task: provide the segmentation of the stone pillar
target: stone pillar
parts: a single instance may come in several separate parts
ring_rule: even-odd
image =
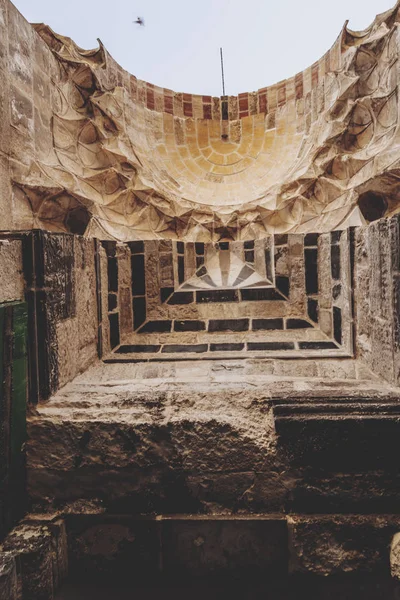
[[[378,376],[396,385],[399,383],[400,349],[400,219],[397,215],[389,219],[382,219],[365,228],[356,228],[355,233],[355,286],[356,346],[357,357]]]

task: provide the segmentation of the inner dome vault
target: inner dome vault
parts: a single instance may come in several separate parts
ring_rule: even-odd
[[[333,47],[308,69],[287,80],[255,92],[220,98],[177,93],[136,79],[117,64],[100,43],[98,50],[82,51],[71,39],[56,34],[43,23],[34,27],[51,50],[57,66],[52,75],[51,145],[37,149],[29,164],[12,166],[12,176],[17,196],[31,211],[30,226],[121,240],[168,238],[205,242],[256,239],[272,233],[325,232],[362,224],[399,211],[399,115],[398,72],[400,3],[391,10],[377,17],[367,31],[353,32],[345,25]]]

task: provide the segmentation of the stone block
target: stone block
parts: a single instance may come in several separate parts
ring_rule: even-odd
[[[131,292],[129,288],[121,288],[120,286],[119,291],[120,313],[120,325],[121,337],[125,334],[131,333],[133,329],[133,316],[132,299]]]
[[[0,112],[1,116],[0,127],[0,149],[4,154],[3,159],[8,155],[10,144],[10,121],[11,117],[10,98],[10,76],[4,63],[3,59],[0,63],[0,77],[2,84],[0,91]]]
[[[349,574],[363,574],[387,576],[390,572],[389,550],[391,541],[400,521],[400,517],[396,516],[374,515],[291,515],[287,517],[288,523],[290,562],[289,569],[291,573],[313,574],[325,576]]]
[[[276,428],[280,447],[286,451],[290,464],[298,466],[306,466],[311,470],[315,469],[330,473],[367,472],[371,470],[395,470],[397,463],[396,455],[399,450],[399,429],[397,400],[382,406],[379,402],[375,403],[369,399],[367,389],[365,401],[354,403],[349,399],[336,401],[334,397],[334,389],[337,385],[333,384],[331,392],[332,397],[328,401],[294,402],[275,406],[274,411]]]
[[[35,32],[29,23],[24,18],[10,3],[9,7],[8,16],[9,50],[9,69],[12,77],[16,85],[30,93],[32,84],[32,78],[34,47]]]
[[[287,537],[285,520],[265,517],[235,517],[231,518],[215,517],[175,518],[163,518],[162,525],[163,555],[163,572],[168,575],[179,574],[195,575],[208,574],[253,574],[262,572],[264,574],[285,574],[287,567]]]
[[[323,378],[340,379],[356,379],[356,369],[355,360],[342,361],[320,361],[317,366],[318,370],[318,375]]]
[[[197,500],[200,506],[202,506],[206,512],[214,512],[225,509],[237,510],[246,504],[251,502],[252,498],[248,498],[248,491],[252,490],[254,482],[254,472],[218,473],[193,474],[188,476],[187,481],[188,488],[193,498]]]
[[[22,596],[23,600],[53,600],[54,594],[53,565],[53,558],[52,535],[48,528],[44,526],[30,525],[27,524],[18,526],[9,533],[2,544],[2,549],[11,552],[19,557],[21,568]]]
[[[278,376],[301,377],[315,377],[317,374],[317,365],[315,361],[305,360],[300,361],[292,360],[288,360],[286,361],[275,361],[273,369],[273,374]]]
[[[68,574],[68,549],[66,525],[64,519],[60,518],[49,522],[47,524],[52,536],[53,562],[53,573],[54,589],[56,590],[66,578]]]
[[[1,283],[0,294],[0,303],[24,299],[24,281],[22,271],[22,248],[20,240],[4,240],[0,242],[0,279]]]
[[[16,560],[12,553],[8,552],[0,552],[0,600],[19,600],[19,595]]]
[[[159,575],[183,578],[195,575],[267,575],[286,575],[288,562],[286,521],[284,517],[258,515],[250,516],[184,515],[143,517],[135,518],[125,516],[85,515],[76,513],[68,517],[68,533],[70,541],[71,576],[86,578],[94,576],[98,579],[128,582],[132,583]]]
[[[228,517],[215,516],[205,517],[200,516],[178,518],[164,517],[161,524],[162,530],[162,570],[167,575],[197,575],[208,574],[253,575],[258,573],[279,575],[287,572],[287,532],[285,519],[258,516]]]
[[[33,110],[33,101],[18,89],[13,87],[11,89],[11,125],[17,129],[23,134],[29,137],[33,136],[34,127]]]
[[[315,513],[319,512],[328,513],[387,514],[396,513],[400,500],[400,476],[391,472],[387,473],[366,468],[358,471],[342,472],[309,472],[306,464],[303,469],[296,470],[293,484],[285,506],[287,510],[297,513]]]
[[[51,536],[53,571],[53,576],[54,590],[57,590],[61,584],[66,578],[68,574],[68,546],[66,525],[64,519],[60,517],[58,513],[34,513],[27,516],[23,519],[23,524],[39,527],[40,526],[47,528],[50,532]]]
[[[104,579],[110,579],[114,581],[128,581],[135,583],[140,580],[155,576],[159,570],[160,560],[160,545],[159,524],[155,518],[145,519],[132,519],[121,517],[99,517],[71,516],[68,520],[68,532],[70,543],[70,570],[73,577]]]
[[[393,577],[397,579],[400,579],[400,533],[396,533],[393,537],[391,542],[390,551],[390,566],[392,578]]]

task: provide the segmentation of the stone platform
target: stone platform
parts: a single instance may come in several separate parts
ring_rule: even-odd
[[[302,510],[313,511],[319,502],[319,510],[351,512],[359,509],[398,512],[398,475],[390,468],[397,449],[400,406],[397,389],[383,383],[355,360],[296,361],[249,359],[220,361],[98,364],[59,391],[49,402],[36,407],[28,421],[28,487],[33,503],[41,507],[59,508],[90,500],[110,512],[129,514],[168,513],[260,512]]]

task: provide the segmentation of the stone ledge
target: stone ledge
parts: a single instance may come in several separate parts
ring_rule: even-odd
[[[390,544],[400,525],[400,515],[387,514],[383,515],[297,514],[287,515],[267,514],[155,515],[133,517],[129,515],[82,514],[78,510],[65,516],[69,541],[71,577],[100,578],[136,581],[147,577],[214,575],[284,577],[288,574],[330,576],[367,574],[371,576],[390,577]]]
[[[361,469],[365,472],[379,470],[386,472],[394,472],[397,468],[397,456],[400,449],[400,403],[398,398],[385,396],[383,393],[380,398],[367,395],[358,399],[349,397],[302,399],[276,404],[273,409],[278,442],[286,450],[290,465],[303,465],[310,469],[321,469],[325,472],[347,472]]]
[[[263,363],[256,363],[254,375],[236,363],[207,366],[207,376],[200,378],[203,370],[185,364],[185,374],[194,380],[177,381],[168,370],[145,373],[160,379],[140,377],[138,370],[130,371],[126,365],[101,365],[69,384],[46,404],[38,406],[28,421],[28,491],[36,507],[59,506],[101,498],[103,509],[113,514],[125,513],[136,514],[189,512],[209,514],[222,511],[245,512],[358,512],[398,512],[397,477],[382,476],[395,467],[395,449],[399,443],[398,391],[375,381],[348,379],[291,378],[291,362],[279,366],[282,376],[262,375]],[[353,477],[358,486],[354,497],[348,492]],[[370,489],[362,482],[363,478],[369,482]]]

